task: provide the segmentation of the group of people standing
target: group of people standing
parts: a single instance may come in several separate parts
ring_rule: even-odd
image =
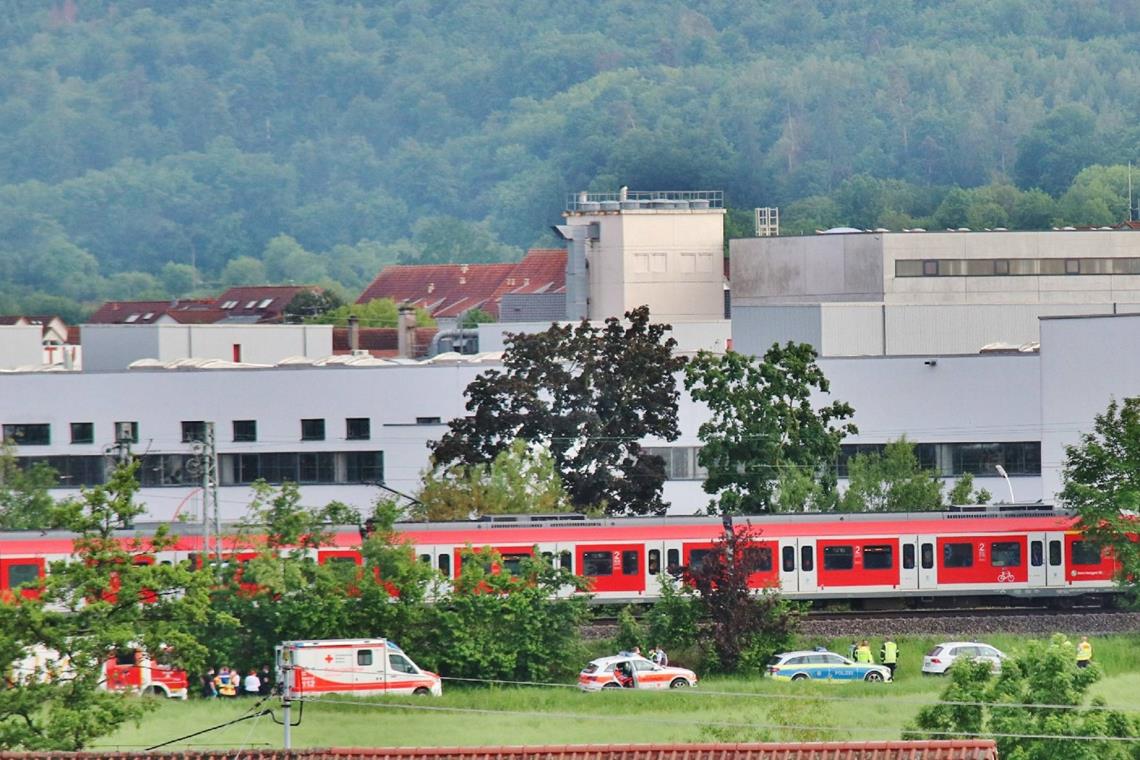
[[[240,696],[267,696],[272,693],[273,683],[272,674],[268,666],[264,666],[259,670],[251,668],[244,677],[238,670],[226,666],[222,666],[217,669],[211,668],[201,678],[201,696],[205,698],[234,698]]]
[[[879,652],[880,662],[890,669],[892,680],[898,663],[899,646],[888,636],[884,640]],[[866,664],[874,664],[875,660],[871,648],[867,639],[853,641],[850,646],[850,658],[857,663]]]

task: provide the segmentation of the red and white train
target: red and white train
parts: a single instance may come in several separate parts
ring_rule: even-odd
[[[750,525],[757,538],[750,583],[757,588],[778,587],[787,597],[806,600],[908,599],[915,601],[937,597],[1056,597],[1111,594],[1117,569],[1114,559],[1081,536],[1075,515],[1035,505],[1015,512],[1008,507],[944,513],[807,514],[737,517],[736,529]],[[502,556],[501,570],[510,571],[524,557],[539,552],[556,565],[589,579],[594,598],[600,602],[654,601],[660,593],[660,577],[671,569],[696,563],[725,531],[720,517],[604,518],[565,515],[561,516],[498,518],[486,521],[399,524],[398,529],[421,559],[450,579],[462,571],[462,554],[469,548],[491,547]],[[71,554],[71,539],[64,534],[0,533],[0,588],[6,594],[31,595],[51,561]],[[335,531],[333,544],[315,551],[317,562],[361,562],[359,529],[345,528]],[[157,562],[175,562],[194,557],[203,549],[200,535],[181,535],[174,550],[154,557]],[[226,541],[226,556],[239,562],[253,555]]]

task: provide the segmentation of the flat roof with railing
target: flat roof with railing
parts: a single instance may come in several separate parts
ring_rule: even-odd
[[[647,191],[620,190],[616,192],[581,192],[568,194],[566,200],[566,212],[578,213],[606,212],[625,210],[686,210],[724,209],[723,191],[715,190],[669,190]]]

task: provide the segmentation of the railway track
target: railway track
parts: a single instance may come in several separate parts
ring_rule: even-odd
[[[799,630],[802,636],[828,638],[881,636],[885,634],[919,636],[975,636],[997,633],[1010,633],[1030,635],[1048,635],[1058,632],[1074,635],[1096,635],[1140,633],[1140,613],[1099,607],[1076,607],[1059,610],[1002,607],[998,608],[849,611],[810,611],[800,623]],[[605,638],[614,636],[617,631],[616,618],[598,618],[583,629],[586,638]]]

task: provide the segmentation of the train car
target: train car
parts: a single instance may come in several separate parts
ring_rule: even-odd
[[[750,566],[749,585],[756,589],[777,588],[789,598],[820,602],[877,600],[915,603],[940,599],[970,600],[987,597],[1064,599],[1113,593],[1117,566],[1111,556],[1082,537],[1075,515],[1036,505],[998,505],[942,513],[788,514],[734,518],[736,530],[751,529],[756,541],[745,560]],[[700,562],[726,530],[720,517],[596,518],[580,515],[506,516],[480,521],[399,524],[396,529],[422,561],[435,569],[443,579],[453,580],[462,574],[467,552],[495,551],[500,557],[490,571],[514,573],[523,558],[538,555],[587,579],[593,599],[600,603],[653,602],[661,593],[661,577]],[[66,534],[0,533],[0,594],[34,596],[52,560],[68,558],[72,544]],[[317,562],[362,564],[360,529],[348,526],[334,530],[332,544],[309,552]],[[189,526],[176,526],[180,538],[173,549],[154,556],[157,562],[202,561],[202,538]],[[242,562],[252,556],[249,548],[224,540],[223,561]],[[146,529],[124,533],[124,540]]]

